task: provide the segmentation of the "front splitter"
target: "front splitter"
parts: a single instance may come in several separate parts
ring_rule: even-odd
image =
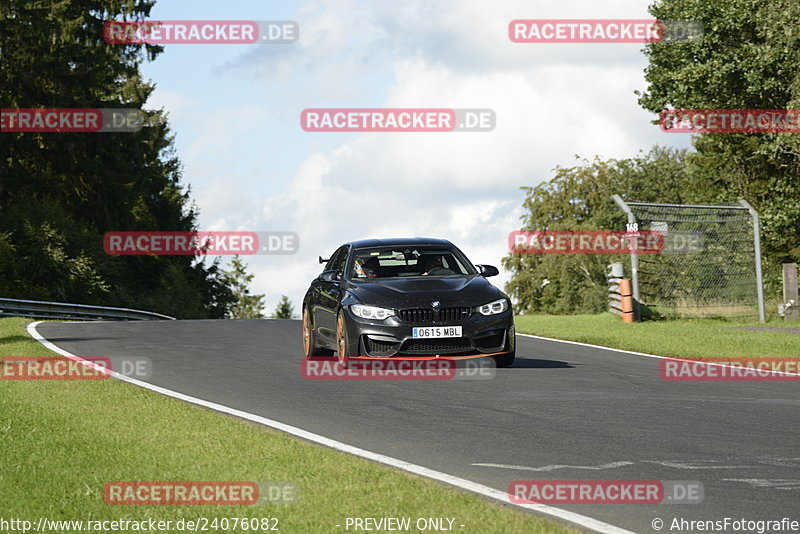
[[[422,356],[394,356],[384,357],[362,356],[350,356],[349,360],[382,360],[380,361],[397,360],[424,361],[431,360],[461,360],[483,358],[508,354],[512,351],[504,351],[506,352],[490,353],[482,353],[467,355],[460,355],[456,356],[446,355]]]

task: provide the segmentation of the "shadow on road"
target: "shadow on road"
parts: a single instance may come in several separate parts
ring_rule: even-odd
[[[561,368],[572,368],[576,367],[564,361],[552,360],[517,358],[514,363],[512,368],[526,368],[543,369],[554,368],[552,369]]]

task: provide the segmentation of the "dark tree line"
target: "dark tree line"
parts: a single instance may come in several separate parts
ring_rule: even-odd
[[[686,153],[655,147],[651,153],[620,160],[581,161],[575,167],[557,167],[550,179],[535,187],[528,187],[522,229],[585,229],[624,230],[625,218],[609,197],[614,192],[629,200],[664,203],[731,203],[744,197],[760,212],[762,223],[762,247],[767,296],[777,297],[781,262],[800,262],[800,133],[737,134],[733,133],[702,133],[693,137],[694,150]],[[655,114],[665,109],[800,109],[800,26],[793,22],[800,19],[800,3],[795,0],[731,0],[723,2],[705,2],[694,0],[658,0],[649,8],[652,15],[660,20],[699,20],[704,26],[703,40],[647,44],[645,52],[650,62],[645,72],[648,89],[638,97],[640,105]],[[514,272],[507,288],[517,301],[519,311],[558,313],[600,312],[606,308],[605,265],[623,259],[606,256],[556,256],[508,255],[503,264]]]
[[[800,24],[800,3],[796,0],[730,0],[723,2],[699,2],[695,0],[660,0],[649,9],[657,19],[699,20],[705,28],[703,39],[697,42],[651,44],[645,50],[650,62],[644,74],[649,87],[639,98],[640,105],[649,111],[658,112],[668,107],[679,109],[800,109]],[[761,214],[766,258],[773,266],[781,262],[800,261],[800,133],[733,134],[706,134],[694,136],[695,151],[687,156],[692,181],[707,190],[706,200],[727,200],[731,197],[746,198]]]
[[[148,112],[147,126],[134,133],[1,133],[2,179],[0,183],[0,295],[13,298],[40,299],[142,308],[184,318],[224,317],[235,299],[217,262],[197,261],[193,256],[109,256],[103,252],[102,237],[107,230],[142,230],[197,231],[197,213],[181,176],[181,166],[165,116],[160,112]],[[142,108],[155,86],[141,78],[140,63],[152,60],[163,50],[157,45],[108,45],[102,38],[103,21],[115,19],[137,20],[147,18],[154,1],[76,0],[51,1],[5,0],[0,8],[0,104],[4,108]]]

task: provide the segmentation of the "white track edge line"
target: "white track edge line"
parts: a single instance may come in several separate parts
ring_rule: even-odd
[[[515,335],[556,342],[570,344],[600,349],[622,353],[643,356],[656,359],[677,360],[701,363],[712,366],[727,366],[723,363],[713,362],[708,362],[700,360],[693,360],[688,357],[674,357],[664,356],[628,350],[581,342],[553,338],[517,332]],[[795,373],[770,370],[761,370],[759,371],[784,376],[800,376],[800,373]],[[737,357],[731,357],[730,361],[736,361]],[[775,357],[775,359],[779,359],[783,357]]]
[[[608,350],[616,352],[639,355],[659,359],[674,359],[674,358],[646,353],[628,350],[581,342],[553,338],[517,332],[516,335],[521,336],[539,339],[556,342],[583,346]]]
[[[309,441],[431,479],[511,505],[526,509],[589,529],[602,534],[637,534],[587,516],[545,505],[512,503],[506,493],[468,480],[388,456],[356,447],[277,421],[191,396],[122,375],[114,371],[99,367],[101,371],[122,381],[183,401],[247,420],[282,431]],[[45,321],[37,321],[27,325],[26,329],[33,338],[50,350],[77,362],[96,368],[94,364],[57,346],[39,334],[35,327]]]

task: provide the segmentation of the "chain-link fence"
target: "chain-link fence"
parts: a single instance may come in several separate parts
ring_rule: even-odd
[[[640,314],[691,316],[757,317],[764,321],[763,289],[761,270],[758,214],[743,200],[740,205],[683,205],[625,202],[617,194],[613,198],[627,214],[629,231],[656,231],[664,234],[664,248],[659,254],[631,255],[632,278],[634,297],[640,304],[639,309]]]

